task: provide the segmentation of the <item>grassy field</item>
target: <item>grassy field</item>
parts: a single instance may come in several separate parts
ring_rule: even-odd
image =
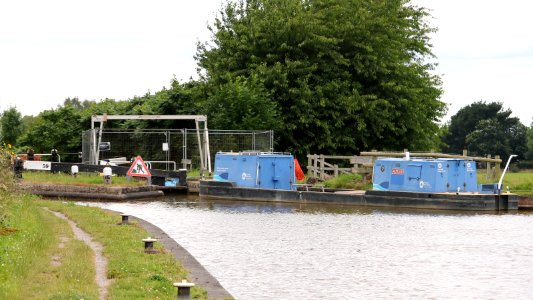
[[[148,233],[136,224],[119,226],[120,216],[97,208],[86,207],[58,201],[44,201],[34,196],[22,195],[9,195],[5,193],[4,197],[10,197],[8,207],[7,219],[0,226],[0,299],[32,299],[36,297],[42,299],[98,299],[98,294],[94,279],[95,270],[93,261],[94,253],[83,243],[73,238],[70,228],[67,223],[41,208],[46,207],[52,210],[61,212],[76,222],[78,226],[88,233],[97,241],[104,245],[104,254],[108,260],[108,278],[113,279],[109,291],[109,299],[173,299],[177,293],[172,283],[187,278],[186,270],[176,262],[172,254],[166,252],[158,242],[154,246],[162,253],[156,254],[144,254],[142,239],[147,237]],[[192,298],[203,299],[208,298],[206,292],[198,286],[192,289]],[[61,264],[54,263],[57,259]]]
[[[59,173],[53,174],[49,172],[23,172],[23,182],[28,183],[58,184],[77,185],[94,185],[103,184],[103,177],[98,175],[97,173],[79,173],[77,177],[74,177],[69,174],[63,173]],[[133,186],[146,185],[146,180],[142,178],[131,178],[129,180],[124,176],[112,176],[112,186]]]
[[[528,171],[514,172],[508,172],[505,176],[502,184],[504,192],[509,186],[510,191],[518,194],[529,195],[533,194],[533,171],[529,170]],[[499,180],[499,178],[487,178],[486,174],[483,174],[483,172],[478,172],[478,183],[497,183]]]

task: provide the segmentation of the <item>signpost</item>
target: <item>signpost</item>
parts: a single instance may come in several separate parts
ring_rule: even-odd
[[[135,160],[133,162],[127,173],[128,176],[137,177],[151,177],[151,174],[148,168],[144,162],[141,156],[137,156]]]

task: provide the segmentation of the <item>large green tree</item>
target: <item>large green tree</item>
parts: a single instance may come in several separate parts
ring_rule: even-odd
[[[533,121],[527,132],[527,146],[528,152],[527,150],[526,158],[530,160],[533,160]]]
[[[209,118],[210,125],[216,128],[239,130],[251,130],[255,129],[276,130],[282,128],[281,120],[279,117],[279,112],[275,102],[271,101],[268,96],[268,92],[264,88],[257,80],[248,80],[242,77],[237,77],[235,81],[231,80],[225,84],[220,86],[213,92],[205,106],[205,111]]]
[[[243,0],[228,3],[210,29],[213,35],[212,41],[198,45],[197,58],[203,78],[212,86],[218,87],[247,79],[260,80],[270,100],[276,104],[269,107],[279,110],[284,129],[277,132],[280,151],[294,147],[302,152],[354,153],[359,150],[373,148],[402,149],[406,147],[414,149],[426,149],[433,146],[438,128],[437,122],[445,111],[445,104],[438,100],[441,94],[440,79],[430,73],[434,65],[424,60],[432,56],[428,35],[432,31],[425,19],[428,15],[424,9],[416,7],[403,0],[380,1],[360,0]],[[229,97],[222,100],[221,108],[237,107],[239,99]]]
[[[16,144],[17,140],[21,134],[23,130],[23,123],[21,115],[19,111],[15,107],[11,107],[6,110],[1,114],[0,123],[0,136],[4,143],[8,143],[14,145]]]
[[[447,133],[443,136],[442,141],[446,144],[445,151],[452,153],[462,153],[463,149],[466,149],[466,136],[475,130],[477,125],[481,120],[496,119],[499,121],[504,121],[511,115],[511,111],[503,109],[502,103],[496,102],[487,103],[483,101],[479,101],[471,104],[460,109],[456,114],[451,117],[448,128]]]
[[[502,103],[498,102],[487,103],[483,101],[478,101],[462,108],[452,117],[449,124],[447,133],[443,137],[443,141],[447,146],[446,151],[453,153],[461,153],[463,149],[466,149],[473,155],[483,156],[488,154],[497,155],[505,159],[511,154],[517,154],[520,158],[524,158],[527,151],[527,127],[520,123],[519,119],[515,117],[511,117],[512,111],[508,109],[505,110]]]
[[[69,152],[79,152],[81,148],[81,134],[83,130],[81,120],[81,111],[70,105],[58,107],[57,109],[48,110],[41,112],[31,127],[27,129],[20,139],[20,144],[28,147],[32,147],[37,153],[49,153],[52,148],[58,149],[60,153]]]

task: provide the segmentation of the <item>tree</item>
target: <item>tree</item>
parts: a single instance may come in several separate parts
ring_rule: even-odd
[[[281,121],[276,103],[272,101],[268,98],[268,94],[258,80],[248,80],[242,77],[237,77],[235,81],[231,80],[224,85],[219,86],[217,90],[210,96],[205,108],[206,113],[210,116],[210,123],[212,127],[217,128],[240,130],[251,130],[255,129],[276,130],[282,127]],[[231,102],[226,100],[231,98]]]
[[[83,102],[81,101],[76,97],[72,98],[66,98],[64,101],[63,106],[71,106],[76,109],[81,111],[86,109],[96,102],[94,101],[84,100]]]
[[[204,102],[207,97],[206,87],[204,82],[192,80],[183,84],[173,78],[169,89],[164,88],[160,91],[152,95],[148,93],[141,97],[136,97],[130,101],[128,111],[134,114],[148,114],[171,115],[194,115],[205,114]],[[140,121],[131,120],[123,123],[126,128],[186,128],[194,125],[194,121],[172,120],[153,120],[138,122]]]
[[[423,19],[429,14],[423,9],[408,5],[405,0],[382,1],[356,0],[269,0],[245,0],[228,3],[211,28],[213,35],[212,43],[199,44],[196,58],[204,79],[216,90],[225,85],[252,78],[259,78],[269,99],[280,112],[280,118],[284,127],[277,135],[280,149],[296,148],[303,152],[353,153],[363,149],[376,148],[401,149],[405,148],[426,149],[433,145],[438,127],[437,122],[445,111],[445,104],[438,100],[441,94],[440,79],[429,73],[434,66],[424,60],[432,56],[428,35],[432,30]],[[236,106],[238,99],[216,99],[222,102],[221,109]]]
[[[11,107],[6,110],[1,114],[0,125],[1,130],[0,131],[0,136],[4,143],[9,144],[15,145],[18,139],[22,132],[23,128],[22,118],[20,113],[15,107]]]
[[[79,152],[81,148],[81,134],[83,129],[81,123],[81,114],[77,109],[70,105],[56,108],[55,110],[48,110],[41,112],[32,127],[27,130],[21,137],[20,142],[23,146],[31,147],[38,153],[48,153],[51,149],[55,148],[62,152]]]
[[[467,149],[471,154],[481,156],[489,154],[494,155],[498,155],[505,160],[511,154],[516,154],[523,159],[527,151],[526,136],[527,127],[520,123],[519,118],[511,117],[512,111],[503,109],[503,105],[499,102],[487,103],[479,101],[462,108],[451,118],[447,134],[443,137],[443,141],[448,145],[447,150],[454,153],[461,153],[463,149]]]
[[[506,133],[505,131],[495,119],[487,119],[485,120],[480,120],[477,125],[475,130],[470,133],[466,136],[466,144],[470,153],[476,155],[483,156],[487,154],[496,154],[504,153],[507,157],[511,150],[507,142]]]
[[[452,116],[449,124],[447,133],[443,137],[442,141],[446,144],[445,151],[452,153],[462,153],[463,149],[466,149],[466,136],[475,130],[480,121],[494,118],[501,121],[507,119],[511,114],[511,110],[503,110],[503,106],[502,103],[498,102],[487,103],[483,101],[479,101],[471,104],[460,109],[456,114]]]
[[[528,150],[526,155],[527,159],[532,160],[533,160],[533,121],[527,132],[527,148]]]

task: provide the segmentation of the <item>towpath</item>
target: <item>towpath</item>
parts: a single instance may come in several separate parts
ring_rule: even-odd
[[[107,260],[103,254],[103,246],[99,243],[93,240],[90,235],[78,227],[75,222],[69,219],[63,214],[59,212],[49,210],[48,208],[42,208],[54,214],[57,217],[67,221],[71,228],[76,239],[81,240],[91,248],[95,254],[95,267],[96,271],[95,278],[99,291],[99,299],[103,300],[107,299],[108,291],[108,287],[112,281],[107,278]]]

